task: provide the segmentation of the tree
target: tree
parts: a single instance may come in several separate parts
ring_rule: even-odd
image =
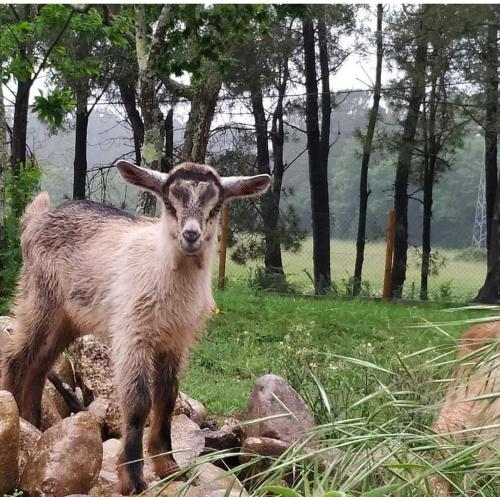
[[[408,64],[406,71],[411,84],[409,92],[407,110],[400,142],[394,187],[394,208],[396,213],[394,247],[393,260],[391,276],[391,289],[392,297],[398,298],[402,296],[403,287],[406,276],[406,271],[408,240],[408,183],[420,109],[425,93],[425,81],[427,62],[428,28],[425,24],[425,14],[431,6],[421,5],[416,13],[409,13],[410,25],[412,35],[416,44],[413,63]]]
[[[497,147],[498,138],[499,106],[498,100],[499,96],[498,65],[499,54],[498,37],[500,23],[498,9],[492,6],[488,11],[489,15],[487,23],[487,35],[485,51],[485,79],[484,83],[485,99],[485,107],[484,130],[485,143],[484,152],[486,188],[487,224],[487,241],[488,255],[486,279],[475,300],[482,303],[498,303],[500,299],[500,282],[499,251],[498,224],[499,220],[498,205],[499,201],[498,184]]]
[[[330,224],[328,178],[328,163],[323,159],[328,156],[329,144],[329,126],[330,114],[322,116],[328,123],[328,130],[326,136],[321,137],[319,125],[318,91],[315,46],[315,28],[313,18],[303,18],[304,71],[306,92],[306,118],[307,140],[309,163],[309,175],[311,198],[313,245],[314,282],[316,295],[327,292],[331,286],[330,251]],[[330,108],[328,60],[322,54],[321,59],[322,105],[322,110]],[[322,24],[321,32],[324,37],[324,25]],[[324,47],[323,39],[320,45]],[[326,129],[322,125],[322,130]]]
[[[366,224],[368,201],[370,193],[368,186],[368,171],[373,138],[378,116],[379,104],[381,96],[381,82],[383,55],[383,38],[382,34],[383,8],[382,4],[377,4],[376,57],[376,61],[375,80],[373,90],[373,103],[370,111],[366,134],[364,140],[359,185],[359,210],[358,227],[356,245],[356,257],[354,273],[353,294],[355,296],[359,294],[361,287],[363,265],[366,233]]]
[[[11,166],[13,177],[18,178],[22,167],[26,164],[26,142],[30,92],[34,82],[47,66],[50,55],[59,45],[60,40],[67,28],[75,12],[73,8],[68,8],[63,5],[31,5],[25,4],[20,6],[10,5],[3,8],[2,15],[5,19],[1,25],[5,33],[1,36],[6,43],[8,52],[7,57],[8,61],[5,67],[5,73],[13,77],[17,83],[15,98],[14,115],[11,136]],[[15,202],[14,209],[19,216],[24,206],[20,202]]]

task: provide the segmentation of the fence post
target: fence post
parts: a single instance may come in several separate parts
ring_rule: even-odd
[[[224,206],[222,210],[221,231],[219,246],[219,268],[218,287],[220,290],[224,290],[225,279],[226,259],[228,239],[229,227],[229,206]]]
[[[388,219],[386,239],[386,246],[385,269],[384,275],[383,298],[386,299],[391,299],[391,278],[392,264],[394,244],[394,235],[395,229],[396,213],[394,209],[391,209],[388,214]]]

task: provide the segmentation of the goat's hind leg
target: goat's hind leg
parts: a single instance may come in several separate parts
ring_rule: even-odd
[[[39,308],[30,309],[29,314],[16,313],[16,319],[15,332],[5,347],[2,363],[3,376],[2,380],[4,388],[13,394],[17,402],[20,414],[25,419],[39,428],[41,417],[41,400],[47,373],[55,359],[67,344],[58,336],[61,332],[61,325],[53,310],[44,312]]]
[[[167,355],[161,355],[156,361],[153,379],[153,407],[148,444],[148,451],[150,456],[153,456],[153,463],[156,474],[161,478],[166,478],[179,470],[179,467],[175,461],[172,454],[171,429],[171,421],[178,392],[178,359]]]

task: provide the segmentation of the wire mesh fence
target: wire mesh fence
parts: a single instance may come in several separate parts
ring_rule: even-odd
[[[444,302],[464,303],[473,299],[482,285],[486,274],[486,249],[437,247],[432,248],[428,282],[428,300]],[[230,282],[244,283],[262,288],[268,286],[278,291],[289,291],[301,294],[314,294],[313,265],[313,241],[311,236],[306,236],[297,252],[282,250],[283,268],[287,285],[277,286],[267,284],[263,276],[263,260],[246,261],[244,265],[233,261],[231,246],[228,250],[225,278]],[[356,240],[335,238],[331,242],[330,252],[331,256],[332,296],[352,296],[354,280],[353,276],[356,256]],[[387,244],[385,236],[374,240],[367,240],[365,247],[362,281],[360,296],[366,298],[379,298],[383,296]],[[403,291],[403,299],[421,300],[422,251],[420,246],[410,243],[407,255],[407,264],[406,279]]]

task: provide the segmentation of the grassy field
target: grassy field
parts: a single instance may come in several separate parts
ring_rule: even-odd
[[[315,388],[311,376],[306,373],[309,368],[321,379],[336,406],[344,407],[373,388],[378,388],[377,382],[367,385],[366,371],[348,364],[334,355],[349,356],[374,363],[390,370],[400,371],[402,367],[401,358],[418,350],[436,346],[454,348],[454,341],[432,326],[417,328],[410,327],[427,322],[435,323],[473,318],[484,315],[483,312],[468,310],[445,312],[442,305],[432,304],[407,305],[377,301],[338,300],[301,297],[285,297],[247,290],[243,285],[230,285],[226,291],[217,293],[216,298],[220,311],[210,322],[208,331],[193,354],[190,365],[181,384],[188,394],[203,401],[214,415],[244,412],[254,380],[261,375],[271,372],[287,376],[297,388],[313,398]],[[467,325],[445,326],[451,337],[456,337]],[[422,356],[408,362],[408,368],[420,364]]]
[[[305,457],[300,445],[292,448],[273,462],[270,468],[247,480],[252,496],[270,495],[266,485],[273,485],[272,494],[284,497],[426,497],[433,496],[437,476],[452,487],[456,496],[500,497],[500,470],[497,459],[484,460],[485,446],[497,451],[494,441],[461,443],[449,439],[444,452],[441,444],[443,440],[432,429],[454,362],[457,338],[470,324],[465,321],[487,316],[487,311],[446,309],[443,304],[429,303],[414,305],[377,301],[318,299],[309,297],[288,297],[249,291],[246,285],[230,285],[225,292],[215,295],[220,311],[211,321],[208,331],[193,354],[192,360],[181,382],[182,390],[206,404],[212,417],[223,415],[244,415],[253,384],[260,375],[273,372],[284,376],[306,399],[319,425],[317,434],[321,443],[315,450],[316,457],[322,458],[326,451],[337,454],[334,463],[322,469]],[[250,468],[242,466],[234,470],[246,478]],[[280,486],[285,479],[297,493]],[[290,483],[290,474],[302,475]],[[214,460],[225,455],[216,453],[211,456]]]
[[[461,257],[463,250],[435,248],[439,261],[444,263],[438,267],[437,274],[430,275],[429,284],[429,295],[431,299],[449,302],[464,302],[474,297],[484,281],[486,261],[465,260]],[[300,251],[296,253],[285,252],[283,258],[285,271],[289,282],[302,292],[312,294],[313,286],[310,276],[313,272],[312,263],[312,240],[309,238],[304,242]],[[331,246],[332,277],[340,294],[348,294],[349,280],[354,270],[355,256],[355,241],[333,240]],[[364,292],[368,295],[380,296],[382,292],[385,258],[385,242],[370,242],[366,244],[364,271],[363,275],[365,282]],[[408,263],[407,278],[404,291],[407,298],[418,298],[420,285],[420,256],[416,249],[411,247],[408,253]],[[229,259],[226,273],[229,280],[240,281],[248,279],[256,265],[251,263],[244,266],[239,265]]]

